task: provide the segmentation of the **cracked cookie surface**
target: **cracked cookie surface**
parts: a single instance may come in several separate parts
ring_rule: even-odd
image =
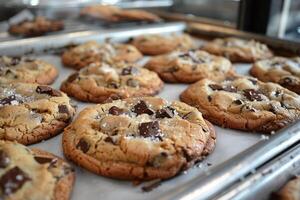
[[[145,67],[150,70],[157,72],[162,79],[167,82],[178,83],[191,83],[195,82],[204,78],[209,78],[213,80],[221,80],[225,78],[234,74],[234,70],[231,63],[228,59],[218,56],[212,55],[204,51],[198,50],[191,50],[189,51],[181,51],[159,56],[156,56],[152,58],[146,63]]]
[[[68,125],[75,113],[75,110],[70,103],[70,99],[63,92],[50,88],[52,87],[33,84],[16,83],[12,84],[0,84],[0,139],[7,140],[15,140],[23,144],[30,144],[38,142],[51,137],[60,133],[66,125]]]
[[[133,45],[144,54],[149,55],[156,55],[168,53],[172,51],[181,50],[188,50],[194,48],[194,45],[193,40],[190,36],[186,34],[176,35],[175,34],[169,35],[162,35],[154,34],[152,35],[142,35],[132,39],[131,44]]]
[[[125,64],[115,64],[111,65],[104,63],[97,64],[92,64],[89,66],[82,69],[78,72],[70,75],[68,79],[62,83],[61,90],[65,92],[69,95],[74,97],[79,100],[98,103],[102,103],[111,100],[122,99],[130,97],[149,96],[157,94],[163,87],[163,83],[156,73],[143,68],[135,67],[135,65]]]
[[[52,84],[56,78],[58,74],[57,69],[51,64],[44,61],[27,57],[14,57],[0,56],[0,82],[20,82],[29,83],[48,84]]]
[[[132,63],[137,61],[142,58],[142,55],[134,46],[126,44],[116,44],[106,43],[100,44],[95,41],[91,41],[84,43],[75,47],[65,51],[62,56],[62,61],[64,65],[78,70],[89,65],[89,64],[103,62],[111,63],[122,62],[127,62]]]
[[[202,48],[202,50],[204,50],[210,53],[217,55],[226,57],[232,61],[233,62],[254,62],[258,60],[263,59],[269,58],[273,56],[273,54],[270,50],[266,45],[261,43],[254,40],[245,40],[237,38],[227,38],[221,39],[217,38],[212,41],[205,44]]]
[[[62,21],[56,20],[52,20],[44,18],[44,17],[39,16],[30,21],[23,21],[17,24],[11,25],[8,30],[10,34],[17,35],[21,35],[27,37],[36,36],[40,36],[50,32],[60,31],[60,30],[64,29],[64,24]]]
[[[124,100],[118,100],[105,104],[100,104],[84,109],[78,116],[72,124],[65,129],[63,136],[63,146],[64,154],[70,159],[79,165],[97,174],[119,179],[136,180],[165,179],[175,176],[181,171],[187,169],[196,162],[201,160],[206,156],[213,151],[216,141],[216,137],[213,126],[208,122],[203,119],[201,114],[197,109],[178,101],[169,103],[160,98],[152,97],[145,97],[143,98],[131,98]]]
[[[214,123],[224,127],[249,131],[255,131],[269,133],[280,129],[287,125],[300,119],[300,98],[297,94],[286,89],[277,84],[261,82],[254,78],[248,77],[238,77],[220,82],[216,82],[206,79],[200,81],[190,86],[180,95],[180,99],[187,104],[194,106],[200,110],[205,118]]]
[[[75,173],[71,166],[62,159],[42,150],[36,149],[30,149],[22,145],[15,142],[6,141],[0,140],[0,198],[4,200],[69,200],[75,178]]]
[[[286,88],[297,93],[298,94],[300,94],[300,57],[290,58],[279,57],[275,57],[273,58],[259,61],[253,64],[253,65],[250,71],[250,74],[254,76],[260,80],[266,82],[273,82],[277,83]]]

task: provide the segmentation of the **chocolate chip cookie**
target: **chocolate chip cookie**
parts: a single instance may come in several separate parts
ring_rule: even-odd
[[[214,39],[214,40],[205,44],[202,48],[204,50],[210,53],[226,57],[232,61],[233,62],[254,62],[258,60],[263,59],[269,58],[273,56],[273,54],[269,48],[264,44],[261,43],[254,40],[246,40],[235,38],[226,38],[222,39],[218,38],[219,39]]]
[[[75,112],[75,110],[70,103],[70,99],[63,93],[48,86],[33,84],[16,83],[12,84],[6,84],[0,83],[0,139],[5,140],[15,140],[23,144],[30,144],[38,142],[56,135],[62,131],[64,127],[68,125]]]
[[[69,200],[75,178],[75,174],[71,166],[62,159],[42,150],[34,149],[30,149],[18,143],[0,140],[0,198],[4,200],[42,200]]]
[[[21,35],[26,37],[39,36],[46,34],[46,33],[59,31],[64,29],[64,24],[62,21],[58,20],[51,20],[41,16],[37,17],[31,21],[23,21],[17,24],[11,25],[8,30],[9,33],[15,35]]]
[[[228,76],[233,76],[234,72],[232,65],[230,61],[223,57],[215,56],[208,53],[204,51],[198,50],[191,50],[189,51],[184,51],[174,52],[170,54],[152,57],[145,66],[145,67],[158,73],[159,75],[164,81],[174,83],[191,83],[195,82],[204,78],[208,78],[214,80],[222,80]]]
[[[169,103],[160,98],[152,97],[145,97],[143,98],[131,98],[124,100],[117,100],[110,103],[100,104],[90,107],[84,109],[70,126],[67,127],[63,135],[63,146],[64,154],[70,159],[79,165],[97,174],[119,179],[136,180],[165,179],[175,176],[181,171],[187,169],[197,161],[201,160],[206,156],[213,151],[216,141],[216,137],[213,126],[205,121],[200,113],[197,109],[180,102],[176,101]]]
[[[286,183],[278,192],[272,194],[270,199],[275,200],[299,200],[300,198],[300,178],[298,177],[296,177]]]
[[[143,68],[139,68],[134,65],[126,64],[117,64],[111,65],[104,63],[100,63],[98,64],[93,64],[80,70],[80,71],[69,76],[67,80],[62,83],[61,90],[65,92],[70,96],[72,96],[79,100],[98,103],[102,103],[108,101],[118,99],[122,99],[130,97],[134,97],[154,95],[158,93],[163,87],[163,83],[156,73]]]
[[[187,50],[191,49],[195,47],[193,41],[193,40],[190,36],[186,34],[176,35],[177,34],[169,35],[165,35],[154,34],[150,35],[142,35],[132,39],[131,44],[133,45],[144,54],[149,55],[156,55],[168,53],[172,51],[179,50]]]
[[[44,61],[27,57],[14,57],[0,56],[0,82],[22,82],[29,83],[48,84],[52,84],[56,78],[58,74],[57,69],[51,64]]]
[[[277,84],[260,82],[256,79],[248,77],[236,77],[220,82],[216,82],[206,79],[200,81],[190,86],[180,95],[180,99],[187,104],[197,107],[202,112],[204,117],[210,121],[223,127],[251,131],[255,131],[269,133],[273,131],[276,131],[293,122],[299,120],[300,116],[300,98],[297,94],[286,89]]]
[[[250,74],[256,77],[260,80],[266,82],[273,82],[277,83],[286,88],[297,93],[298,94],[300,94],[300,57],[290,58],[278,57],[274,57],[269,59],[258,61],[253,65],[250,71]]]
[[[79,45],[64,52],[62,56],[62,61],[64,65],[78,70],[89,65],[90,64],[100,62],[109,62],[107,63],[123,62],[121,61],[132,63],[142,58],[142,55],[134,46],[126,44],[116,44],[106,43],[100,44],[95,41],[91,41],[83,44]]]

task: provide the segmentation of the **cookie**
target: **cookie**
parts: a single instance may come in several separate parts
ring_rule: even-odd
[[[18,143],[0,140],[0,198],[4,200],[41,200],[39,199],[48,200],[69,200],[75,178],[75,173],[71,166],[62,159],[54,155],[44,151],[36,149],[30,149]]]
[[[190,36],[186,34],[176,35],[175,34],[166,36],[157,34],[154,34],[150,35],[142,35],[132,39],[131,44],[135,46],[141,52],[146,55],[156,55],[169,53],[169,52],[177,50],[188,50],[194,48],[193,40]]]
[[[59,134],[63,129],[63,128],[69,124],[75,112],[75,110],[70,103],[70,99],[63,93],[48,86],[33,84],[16,83],[12,84],[6,84],[0,83],[0,139],[5,140],[15,140],[23,144],[30,144],[35,143]]]
[[[286,183],[278,192],[272,194],[270,199],[275,200],[300,200],[300,178],[298,177],[296,177]]]
[[[57,69],[51,64],[41,60],[25,57],[14,57],[0,56],[0,82],[18,82],[33,83],[44,84],[44,85],[48,84],[52,84],[56,78],[58,74]]]
[[[90,41],[70,49],[64,52],[62,56],[62,61],[65,66],[73,68],[77,70],[87,66],[92,63],[103,62],[113,63],[118,62],[127,62],[132,63],[137,61],[142,58],[142,55],[134,46],[126,44],[114,44],[106,43],[100,44],[95,41]]]
[[[176,101],[169,103],[160,98],[152,97],[145,97],[143,98],[131,98],[124,100],[117,100],[110,103],[100,104],[86,108],[81,112],[72,124],[65,129],[63,136],[63,150],[66,157],[88,170],[100,175],[119,179],[136,180],[166,179],[174,176],[193,165],[197,161],[201,160],[214,150],[216,139],[214,128],[203,119],[201,114],[197,109],[180,102]]]
[[[192,50],[188,51],[183,51],[175,52],[166,55],[156,56],[152,58],[146,63],[145,67],[159,74],[159,75],[165,82],[178,83],[191,83],[195,82],[204,78],[208,78],[214,80],[222,80],[228,76],[232,76],[234,74],[234,70],[230,61],[225,58],[217,56],[212,55],[204,51],[198,50]]]
[[[226,128],[238,129],[248,131],[255,131],[267,133],[278,130],[293,122],[299,120],[300,116],[300,98],[297,94],[286,89],[277,84],[260,82],[256,79],[248,77],[236,77],[220,82],[216,82],[206,79],[204,79],[190,86],[180,95],[180,99],[187,104],[197,107],[202,112],[203,116],[211,122]]]
[[[67,80],[62,83],[61,90],[65,92],[70,96],[72,96],[79,100],[98,103],[102,103],[111,100],[122,99],[130,97],[149,96],[157,94],[163,87],[163,83],[155,72],[152,72],[146,69],[136,67],[133,65],[121,64],[117,64],[111,65],[104,63],[97,64],[93,64],[80,70],[80,71],[69,76]]]
[[[218,38],[219,39],[214,39],[214,40],[205,44],[202,48],[202,50],[204,50],[210,53],[217,55],[226,57],[232,61],[233,62],[254,62],[258,60],[269,58],[273,56],[273,54],[269,48],[264,44],[261,43],[254,40],[246,40],[235,38],[226,38],[222,39]]]
[[[273,82],[277,83],[286,88],[298,94],[300,94],[300,57],[290,58],[278,57],[274,57],[272,58],[255,62],[252,67],[250,71],[250,74],[254,76],[260,80],[266,82]]]
[[[9,33],[15,35],[21,35],[26,37],[39,36],[43,35],[49,32],[54,32],[59,31],[64,29],[64,24],[62,21],[58,20],[53,20],[47,19],[41,16],[37,17],[31,21],[23,21],[17,24],[11,25],[8,30]]]
[[[138,9],[123,9],[119,11],[121,12],[114,13],[116,14],[113,16],[117,16],[120,22],[121,21],[135,21],[152,22],[158,22],[162,20],[160,17],[150,12],[144,10]]]

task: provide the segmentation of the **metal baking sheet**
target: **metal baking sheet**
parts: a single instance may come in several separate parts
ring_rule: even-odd
[[[103,177],[95,175],[81,168],[75,166],[77,178],[72,197],[73,200],[87,199],[91,200],[96,199],[120,199],[120,197],[127,199],[187,199],[193,191],[187,191],[187,186],[192,184],[195,189],[199,186],[192,183],[200,179],[210,177],[210,173],[219,166],[230,159],[234,160],[237,166],[241,157],[237,160],[233,158],[238,155],[247,156],[247,152],[243,154],[239,154],[251,146],[253,151],[253,146],[259,144],[262,146],[269,136],[254,133],[250,133],[227,129],[222,128],[215,126],[217,134],[217,143],[215,151],[206,159],[192,168],[169,180],[163,181],[159,187],[150,192],[145,193],[141,190],[141,186],[134,186],[130,181],[122,181]],[[20,42],[15,41],[0,43],[0,54],[22,54],[25,52],[30,52],[33,48],[36,52],[53,47],[61,47],[69,43],[80,43],[92,39],[100,41],[100,42],[109,37],[114,41],[125,41],[130,37],[142,34],[156,33],[167,34],[175,32],[181,32],[185,29],[185,25],[181,23],[172,23],[161,25],[150,25],[138,28],[134,30],[121,29],[99,32],[90,31],[81,33],[67,34],[64,37],[60,36],[48,36],[43,38],[25,39]],[[59,70],[59,76],[52,87],[59,88],[62,81],[68,77],[74,70],[63,67],[59,56],[47,53],[39,53],[34,56],[47,61],[55,65]],[[61,142],[61,134],[56,137],[31,146],[37,147],[63,157]],[[183,84],[165,84],[163,91],[157,96],[170,100],[178,100],[179,94],[189,85]],[[247,74],[250,67],[250,64],[233,64],[239,74]],[[78,112],[91,103],[78,102]],[[194,199],[203,199],[200,194]],[[267,156],[272,155],[269,148]],[[206,41],[198,40],[199,44]],[[146,57],[140,64],[147,61]],[[218,185],[224,184],[219,181]],[[259,163],[253,160],[253,163]],[[176,196],[179,193],[183,195]],[[263,161],[261,158],[257,160]]]

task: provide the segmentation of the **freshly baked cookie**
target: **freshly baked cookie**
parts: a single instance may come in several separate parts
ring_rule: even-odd
[[[148,12],[144,10],[130,9],[121,9],[117,7],[109,5],[91,5],[93,6],[88,6],[82,9],[80,13],[81,13],[81,16],[85,16],[94,18],[111,22],[136,21],[155,22],[162,20],[158,16],[152,13]]]
[[[300,200],[300,178],[298,177],[296,177],[286,183],[278,192],[272,194],[270,199],[275,200]]]
[[[247,77],[236,77],[218,83],[207,79],[202,80],[190,86],[180,95],[180,99],[187,104],[197,107],[206,119],[214,123],[224,127],[249,131],[254,131],[270,133],[270,132],[278,130],[291,123],[300,119],[300,98],[297,94],[286,89],[277,84],[260,82],[253,78]]]
[[[149,55],[156,55],[168,53],[172,51],[179,50],[188,50],[193,48],[194,46],[192,38],[188,35],[187,34],[175,35],[176,34],[166,36],[157,34],[154,34],[150,35],[142,35],[132,39],[131,44],[133,45],[140,51],[144,54]]]
[[[0,140],[0,198],[4,200],[69,200],[75,178],[75,173],[71,166],[62,159],[42,150],[34,149],[30,149],[18,143]]]
[[[233,62],[254,62],[258,60],[263,59],[269,58],[273,56],[273,54],[270,50],[266,45],[261,43],[254,40],[246,40],[235,38],[227,38],[221,39],[217,38],[219,39],[214,39],[214,40],[205,44],[202,48],[204,50],[210,53],[217,55],[224,56],[231,60]]]
[[[64,29],[64,24],[62,21],[56,20],[50,20],[45,18],[41,16],[37,16],[34,20],[30,21],[24,21],[17,24],[11,25],[8,30],[8,32],[14,35],[20,35],[28,37],[35,36],[40,36],[50,32],[60,31],[60,30]]]
[[[87,66],[92,63],[102,62],[102,61],[110,63],[121,62],[123,61],[131,63],[136,61],[142,58],[142,55],[134,46],[126,44],[116,44],[106,43],[100,44],[95,41],[90,41],[68,50],[63,53],[62,57],[62,61],[65,66],[71,67],[76,69],[80,69]]]
[[[79,100],[93,102],[98,103],[102,103],[111,100],[128,98],[129,97],[134,97],[154,95],[158,93],[163,87],[163,83],[155,72],[152,72],[146,69],[142,68],[135,67],[134,65],[120,64],[114,64],[113,66],[105,63],[100,63],[98,64],[93,64],[80,70],[80,71],[69,76],[67,80],[62,83],[61,90],[65,92],[70,96],[72,96]]]
[[[79,165],[97,174],[119,179],[136,180],[165,179],[175,176],[181,171],[186,169],[213,151],[216,141],[216,137],[213,126],[205,121],[200,113],[197,109],[180,102],[176,101],[169,103],[160,98],[152,97],[145,97],[143,98],[131,98],[124,100],[117,100],[110,103],[100,104],[84,109],[73,123],[65,129],[63,136],[63,146],[64,154],[70,159]]]
[[[57,69],[51,64],[41,60],[24,57],[14,57],[0,56],[0,82],[22,82],[29,83],[48,84],[52,84],[56,78],[58,74]]]
[[[260,80],[266,82],[274,82],[279,84],[286,88],[299,94],[300,94],[300,57],[290,58],[278,57],[274,57],[269,59],[258,61],[253,65],[250,71],[250,74],[256,77]]]
[[[5,140],[15,140],[23,144],[30,144],[38,142],[56,135],[62,131],[64,127],[68,125],[75,112],[75,110],[70,103],[70,99],[63,93],[48,86],[33,84],[16,83],[12,84],[4,84],[0,83],[0,139]]]
[[[184,51],[174,52],[170,54],[158,56],[151,58],[148,63],[146,63],[145,67],[153,71],[157,72],[162,79],[167,82],[178,83],[191,83],[195,82],[204,78],[208,78],[214,80],[222,80],[229,76],[234,75],[234,70],[230,61],[223,57],[215,56],[208,53],[204,51],[198,50],[191,50],[189,51]]]

